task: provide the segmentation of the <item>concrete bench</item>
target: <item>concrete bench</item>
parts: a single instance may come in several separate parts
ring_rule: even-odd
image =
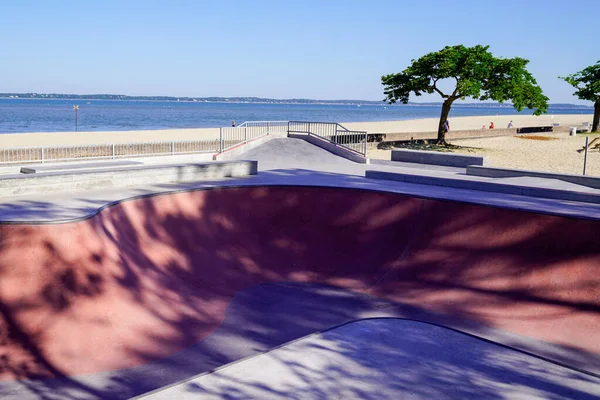
[[[446,153],[431,151],[420,151],[414,150],[402,149],[400,150],[393,150],[391,156],[391,160],[401,162],[425,164],[458,167],[466,167],[470,165],[485,165],[486,161],[486,158],[482,156]]]
[[[133,161],[124,160],[122,161],[109,161],[86,163],[75,162],[67,164],[45,164],[23,167],[21,167],[20,172],[24,174],[30,174],[38,172],[69,170],[84,169],[90,169],[107,168],[121,166],[141,165],[144,163]]]
[[[467,175],[495,178],[520,177],[536,177],[548,179],[555,179],[593,188],[600,189],[600,177],[585,176],[581,175],[552,173],[537,171],[520,170],[516,169],[496,168],[477,166],[467,166]]]
[[[553,132],[553,126],[539,126],[535,127],[527,127],[517,128],[517,133],[519,134],[534,133]]]
[[[11,196],[61,191],[86,190],[144,185],[189,182],[230,177],[240,177],[257,174],[258,166],[258,161],[219,161],[215,162],[180,164],[160,164],[136,166],[128,168],[114,168],[91,170],[75,170],[42,172],[31,174],[18,174],[0,176],[0,196]]]
[[[491,192],[534,197],[564,200],[591,203],[600,204],[600,193],[588,193],[569,190],[527,186],[512,184],[479,181],[466,179],[447,177],[401,173],[368,170],[364,173],[366,178],[396,181],[401,182],[469,190],[487,192]]]

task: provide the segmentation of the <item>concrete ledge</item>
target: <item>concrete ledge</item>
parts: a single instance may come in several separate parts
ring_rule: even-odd
[[[449,141],[460,139],[465,139],[482,138],[504,136],[512,136],[516,135],[516,128],[509,129],[496,129],[490,130],[486,129],[484,130],[480,129],[472,130],[452,130],[446,134],[446,139]],[[384,142],[419,140],[432,140],[437,138],[437,131],[431,131],[427,132],[398,132],[382,133]]]
[[[291,133],[287,136],[291,138],[301,139],[306,141],[316,146],[324,149],[336,155],[354,162],[358,163],[369,164],[368,158],[367,158],[355,152],[346,149],[336,144],[320,138],[316,136],[309,134],[295,133]]]
[[[389,180],[410,183],[471,190],[489,192],[519,195],[525,196],[591,203],[600,204],[600,194],[589,193],[547,188],[529,187],[507,184],[469,180],[454,178],[438,177],[427,175],[420,175],[367,170],[365,173],[365,177],[373,179]]]
[[[20,172],[24,174],[28,174],[47,171],[54,171],[84,169],[92,169],[107,168],[121,166],[143,165],[141,162],[125,160],[121,161],[102,161],[90,163],[85,163],[75,162],[67,164],[62,163],[58,164],[50,163],[25,167],[21,167]]]
[[[495,178],[518,177],[536,177],[548,179],[555,179],[589,187],[600,189],[600,177],[595,177],[579,175],[569,174],[549,173],[545,172],[511,169],[496,168],[479,166],[472,165],[467,167],[467,175]]]
[[[392,150],[391,159],[393,161],[437,165],[456,167],[466,167],[470,165],[485,165],[486,158],[482,156],[477,156],[458,154],[453,154],[430,151],[420,151],[414,150],[402,149],[400,150]]]
[[[49,192],[96,189],[101,188],[123,187],[148,184],[177,183],[228,177],[240,177],[257,174],[258,161],[230,161],[228,162],[214,162],[190,164],[148,165],[125,168],[115,168],[96,170],[77,170],[44,172],[32,174],[25,174],[3,175],[0,180],[0,196],[8,196],[45,193]]]
[[[452,130],[447,133],[446,138],[448,141],[452,141],[465,139],[488,138],[506,136],[513,136],[517,135],[517,128],[500,128],[496,129]],[[418,140],[432,140],[437,138],[437,132],[430,131],[428,132],[400,132],[378,133],[370,133],[369,136],[372,137],[371,141],[383,141],[388,142]],[[553,127],[553,132],[545,132],[546,134],[557,133],[568,133],[570,129],[569,126],[560,126],[558,127]]]

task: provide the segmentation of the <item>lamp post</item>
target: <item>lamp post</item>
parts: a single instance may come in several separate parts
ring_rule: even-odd
[[[73,108],[75,111],[75,122],[76,132],[78,129],[78,111],[79,107],[78,105],[74,105]]]

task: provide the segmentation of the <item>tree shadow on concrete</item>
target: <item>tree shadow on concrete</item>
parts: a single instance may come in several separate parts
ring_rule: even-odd
[[[593,244],[599,223],[386,194],[334,189],[296,188],[245,188],[164,195],[134,200],[107,209],[89,220],[63,225],[0,227],[0,264],[4,318],[7,335],[5,375],[31,386],[30,393],[56,393],[63,386],[62,398],[129,397],[208,370],[345,321],[385,313],[441,323],[486,337],[488,325],[561,345],[544,347],[566,362],[581,362],[583,355],[568,347],[569,343],[588,349],[595,334],[586,328],[598,320],[598,278],[599,254]],[[383,299],[381,303],[364,300],[354,304],[338,292],[316,296],[312,303],[288,287],[297,303],[278,301],[263,292],[252,306],[227,319],[228,309],[235,295],[268,282],[315,283]],[[572,322],[582,324],[567,335],[553,327]],[[67,358],[63,354],[74,346],[81,349]],[[84,375],[113,369],[122,371]],[[599,366],[586,358],[586,366]],[[15,388],[7,383],[6,394]],[[90,340],[94,347],[82,349]]]
[[[501,399],[508,395],[560,399],[568,398],[587,399],[597,398],[600,381],[532,357],[443,328],[405,320],[385,319],[358,321],[294,343],[260,356],[195,379],[155,395],[156,400],[192,394],[208,399],[251,398],[287,398],[291,399],[328,398],[393,399],[402,398],[472,398]]]

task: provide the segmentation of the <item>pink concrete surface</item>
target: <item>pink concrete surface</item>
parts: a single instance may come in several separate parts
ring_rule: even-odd
[[[0,379],[9,380],[100,372],[144,364],[179,351],[210,335],[220,324],[231,299],[239,291],[264,282],[312,282],[333,285],[473,321],[540,340],[600,355],[600,248],[597,244],[600,222],[357,190],[288,187],[236,188],[172,194],[127,201],[108,208],[92,218],[74,223],[47,225],[0,225]]]

